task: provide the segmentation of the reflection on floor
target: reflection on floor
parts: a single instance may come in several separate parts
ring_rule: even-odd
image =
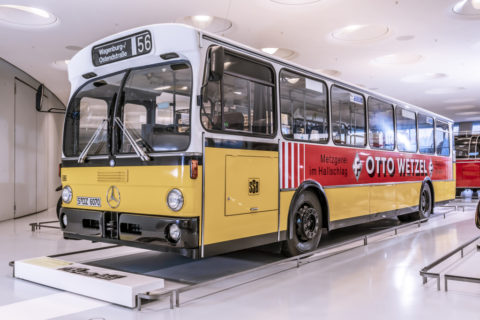
[[[63,292],[50,288],[12,278],[8,261],[104,246],[83,241],[64,240],[58,230],[45,228],[32,233],[28,223],[49,220],[55,215],[53,210],[25,218],[0,223],[0,319],[7,319],[163,319],[189,319],[193,318],[234,319],[269,318],[280,319],[317,318],[344,319],[348,318],[363,319],[451,318],[458,317],[463,319],[478,318],[478,300],[480,296],[480,285],[455,283],[447,292],[437,290],[434,280],[423,286],[418,271],[430,262],[480,233],[473,223],[473,206],[465,210],[423,223],[420,228],[412,227],[401,231],[397,237],[385,235],[365,246],[360,246],[340,254],[218,293],[184,303],[180,309],[169,310],[167,301],[149,304],[140,312]],[[276,253],[278,246],[247,250],[216,258],[219,263],[196,262],[194,274],[188,266],[192,261],[181,257],[158,259],[159,253],[146,251],[138,252],[133,250],[123,256],[104,256],[98,264],[120,268],[131,268],[135,271],[155,275],[160,270],[163,277],[193,283],[209,279],[213,273],[237,271],[282,258]],[[386,220],[376,223],[333,231],[321,240],[324,246],[398,224],[397,220]],[[130,255],[137,255],[133,265]]]

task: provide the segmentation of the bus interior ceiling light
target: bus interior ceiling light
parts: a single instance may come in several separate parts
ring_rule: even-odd
[[[388,26],[380,25],[361,25],[357,24],[355,25],[349,25],[342,28],[334,31],[331,35],[333,39],[348,42],[359,42],[379,40],[385,37],[389,34],[390,30]]]
[[[21,26],[34,27],[41,27],[51,25],[57,22],[58,18],[51,13],[45,10],[38,8],[27,6],[16,5],[6,4],[2,4],[0,7],[0,20],[8,23]]]
[[[233,24],[230,20],[214,16],[206,15],[201,14],[201,15],[188,16],[181,18],[177,19],[176,22],[186,24],[194,27],[200,29],[207,31],[207,32],[218,33],[226,32],[227,30],[231,29]]]
[[[462,0],[458,2],[457,2],[452,9],[454,14],[460,15],[463,16],[480,16],[480,0]]]

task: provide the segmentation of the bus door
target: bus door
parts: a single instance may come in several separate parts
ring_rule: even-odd
[[[274,111],[273,113],[274,81],[273,70],[267,66],[225,51],[225,68],[220,80],[208,82],[203,93],[202,110],[202,123],[207,132],[203,139],[204,147],[205,184],[204,195],[204,242],[206,255],[217,254],[223,251],[229,251],[277,241],[278,237],[278,142],[275,138]]]

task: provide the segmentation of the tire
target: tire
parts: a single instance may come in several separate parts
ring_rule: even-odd
[[[315,250],[319,244],[322,232],[322,212],[319,200],[313,192],[305,191],[300,194],[295,203],[292,211],[289,215],[289,226],[291,226],[293,230],[291,230],[292,238],[287,235],[287,240],[283,242],[282,251],[283,254],[289,257],[309,252]]]
[[[419,208],[418,212],[413,214],[412,216],[415,220],[428,219],[429,217],[433,212],[433,205],[432,192],[429,184],[428,183],[424,183],[422,188],[420,192],[419,207]]]
[[[60,218],[60,211],[62,207],[62,199],[61,196],[57,202],[56,211],[57,216],[57,220],[61,219]]]

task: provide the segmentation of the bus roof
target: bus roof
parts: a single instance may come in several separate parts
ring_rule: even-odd
[[[72,93],[79,85],[88,80],[81,76],[94,71],[95,77],[116,72],[134,67],[158,63],[160,54],[171,52],[179,54],[180,58],[189,59],[188,53],[199,52],[199,47],[202,39],[208,40],[233,49],[239,50],[245,53],[278,65],[282,67],[286,67],[313,77],[317,77],[355,90],[387,101],[400,106],[410,108],[428,115],[453,123],[451,119],[420,107],[356,85],[318,72],[290,61],[285,60],[265,53],[259,50],[240,43],[184,24],[168,23],[164,24],[155,24],[129,29],[101,39],[92,43],[81,50],[72,58],[68,66],[69,79],[72,85]],[[154,41],[154,47],[150,53],[125,60],[115,60],[115,64],[106,63],[95,67],[92,61],[93,49],[102,45],[108,45],[130,36],[149,30],[152,34],[152,38],[162,39],[164,41]]]

